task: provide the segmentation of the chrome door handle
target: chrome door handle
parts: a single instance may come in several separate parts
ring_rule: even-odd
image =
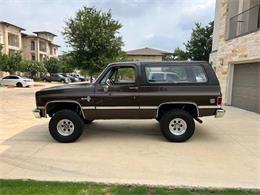
[[[138,90],[140,88],[138,87],[129,87],[129,89],[134,90]]]

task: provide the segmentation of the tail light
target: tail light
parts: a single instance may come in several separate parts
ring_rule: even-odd
[[[220,96],[218,97],[217,98],[217,106],[220,107],[222,106],[222,97]]]

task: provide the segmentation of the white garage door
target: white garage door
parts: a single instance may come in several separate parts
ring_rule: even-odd
[[[231,104],[234,106],[251,111],[255,112],[260,113],[260,63],[252,63],[248,64],[240,64],[234,65],[233,87],[232,92],[232,97]]]

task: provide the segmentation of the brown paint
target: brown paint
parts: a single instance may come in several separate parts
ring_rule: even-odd
[[[94,84],[85,84],[85,83],[61,86],[44,89],[36,92],[36,100],[37,106],[45,106],[48,102],[56,100],[62,101],[69,100],[78,102],[83,107],[93,106],[94,107],[103,107],[107,106],[111,107],[122,106],[120,107],[131,106],[139,107],[142,106],[159,107],[159,105],[168,102],[191,102],[200,106],[217,105],[210,103],[210,99],[214,98],[215,99],[221,95],[219,83],[215,74],[211,66],[205,62],[137,62],[139,63],[130,62],[128,63],[123,63],[109,64]],[[151,66],[156,65],[170,65],[174,66],[176,64],[183,64],[184,65],[197,64],[203,67],[208,79],[208,83],[162,84],[150,84],[146,82],[144,68],[147,65]],[[157,109],[84,109],[85,117],[91,119],[143,119],[156,118]],[[101,78],[109,71],[109,69],[117,66],[131,66],[135,67],[136,73],[136,82],[127,84],[113,85],[109,87],[108,91],[103,90],[105,86],[100,85]],[[216,107],[209,109],[199,109],[200,117],[214,115],[216,111]],[[91,101],[82,100],[81,97],[86,99],[87,95],[91,97]]]

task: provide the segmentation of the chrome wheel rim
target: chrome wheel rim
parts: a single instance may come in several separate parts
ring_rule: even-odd
[[[186,121],[180,118],[175,118],[171,120],[169,124],[169,129],[172,134],[177,135],[178,135],[178,136],[183,134],[185,133],[187,129],[187,125]]]
[[[63,136],[67,136],[71,135],[74,131],[74,126],[73,122],[68,119],[63,119],[59,121],[57,125],[57,130],[59,134]]]

